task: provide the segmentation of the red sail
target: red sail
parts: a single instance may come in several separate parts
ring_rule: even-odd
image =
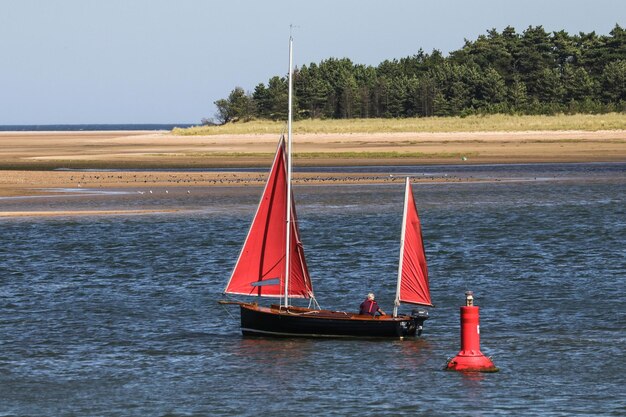
[[[287,180],[285,147],[284,140],[281,139],[263,195],[247,237],[234,270],[224,293],[256,296],[279,297],[284,296],[285,280],[285,271],[287,204]],[[299,234],[293,198],[291,204],[292,215],[291,228],[291,241],[289,255],[290,265],[289,296],[297,298],[310,298],[313,294],[312,287]]]
[[[413,195],[412,189],[408,178],[406,183],[405,206],[404,236],[402,252],[400,282],[399,301],[408,303],[432,306],[431,298],[429,289],[428,272],[422,237],[421,226]]]

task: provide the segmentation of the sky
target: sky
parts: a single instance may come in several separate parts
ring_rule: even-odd
[[[385,60],[415,55],[420,48],[429,53],[435,48],[446,54],[462,47],[465,39],[474,40],[489,29],[513,26],[519,34],[530,26],[543,26],[548,32],[562,30],[571,34],[594,32],[607,35],[617,23],[626,27],[626,0],[444,0],[434,1],[406,0],[318,0],[307,2],[292,0],[243,1],[239,0],[0,0],[0,125],[171,123],[196,123],[215,115],[214,101],[226,97],[237,85],[248,91],[275,75],[285,75],[288,71],[288,43],[290,25],[294,25],[294,64],[300,66],[330,58],[349,58],[355,63],[375,66]]]

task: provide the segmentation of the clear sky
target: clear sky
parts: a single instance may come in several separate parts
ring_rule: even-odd
[[[626,27],[626,0],[447,0],[431,1],[409,0],[318,0],[307,2],[292,0],[241,1],[235,0],[0,0],[0,124],[165,123],[196,123],[215,114],[214,100],[225,98],[236,85],[252,91],[258,83],[267,81],[272,75],[285,75],[288,69],[287,50],[290,23],[299,27],[294,30],[295,64],[300,66],[332,57],[348,57],[355,63],[375,65],[386,59],[401,58],[415,54],[421,46],[427,53],[437,48],[445,54],[462,46],[464,39],[472,40],[492,27],[500,31],[510,24],[520,33],[529,26],[541,25],[548,31],[566,30],[570,34],[593,31],[607,35],[616,23]]]

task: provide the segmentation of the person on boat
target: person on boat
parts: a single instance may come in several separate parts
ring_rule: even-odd
[[[375,300],[375,296],[373,293],[369,293],[366,299],[361,303],[360,308],[359,314],[364,315],[368,315],[375,316],[377,312],[381,315],[386,315],[386,313],[380,308],[378,304]]]

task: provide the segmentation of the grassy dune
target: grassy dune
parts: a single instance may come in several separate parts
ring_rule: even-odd
[[[358,119],[336,120],[303,120],[294,122],[293,131],[297,134],[311,133],[328,134],[371,133],[404,132],[467,132],[490,131],[506,132],[521,131],[547,131],[570,130],[592,131],[605,130],[621,130],[626,129],[626,114],[620,113],[598,115],[582,114],[576,115],[530,116],[496,115],[457,117],[441,117],[398,119]],[[262,120],[247,122],[230,123],[222,126],[206,126],[186,128],[174,128],[173,133],[177,135],[211,135],[234,134],[259,134],[280,132],[285,126],[285,122],[275,122]]]

